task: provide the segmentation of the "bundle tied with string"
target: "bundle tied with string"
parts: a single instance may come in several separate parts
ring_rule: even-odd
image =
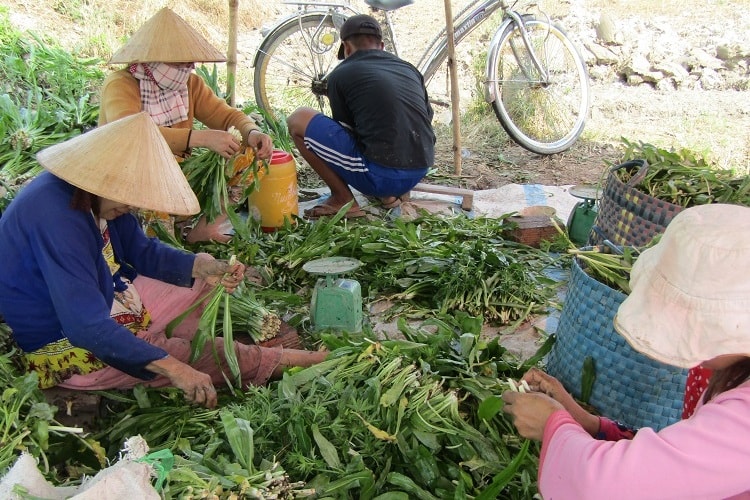
[[[547,360],[547,371],[559,380],[576,398],[581,399],[584,389],[584,365],[589,358],[593,363],[595,375],[588,403],[603,415],[636,428],[650,427],[658,430],[679,420],[681,416],[687,371],[657,362],[634,350],[614,328],[614,316],[627,295],[595,279],[587,273],[585,264],[578,258],[574,258],[570,279],[556,335],[556,340]]]

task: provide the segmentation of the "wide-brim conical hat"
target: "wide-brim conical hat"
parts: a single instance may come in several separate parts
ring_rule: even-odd
[[[199,33],[180,17],[168,8],[163,8],[153,16],[138,30],[131,36],[127,43],[118,50],[109,61],[110,64],[128,64],[142,62],[185,63],[198,62],[226,62],[226,57],[214,47]]]
[[[103,198],[135,207],[178,215],[191,215],[200,212],[199,203],[173,154],[157,126],[145,111],[106,124],[74,138],[37,152],[37,161],[54,175],[81,189]]]

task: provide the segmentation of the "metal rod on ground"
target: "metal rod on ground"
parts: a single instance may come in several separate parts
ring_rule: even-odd
[[[237,38],[238,10],[239,0],[228,0],[229,14],[229,29],[228,40],[227,63],[227,92],[228,102],[231,106],[235,106],[235,88],[237,60]]]
[[[455,37],[452,12],[451,0],[444,0],[444,5],[446,21],[447,49],[448,54],[447,63],[449,70],[451,89],[452,122],[453,140],[454,164],[454,171],[456,175],[460,175],[462,168],[461,143],[459,97],[459,89],[457,71],[455,60]]]

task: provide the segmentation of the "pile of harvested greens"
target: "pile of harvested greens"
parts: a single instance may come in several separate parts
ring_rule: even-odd
[[[298,494],[318,498],[375,498],[387,493],[387,498],[482,498],[530,499],[536,492],[537,445],[520,438],[500,410],[500,394],[508,388],[507,377],[517,378],[530,366],[535,365],[552,344],[548,342],[535,357],[521,364],[494,340],[483,340],[479,335],[483,320],[460,314],[431,319],[414,328],[403,321],[398,322],[404,340],[375,340],[369,337],[323,336],[330,353],[328,360],[310,368],[293,370],[267,387],[255,387],[224,401],[216,411],[188,406],[177,392],[144,390],[137,399],[120,398],[118,413],[113,414],[96,438],[112,453],[129,436],[139,434],[155,449],[169,449],[179,458],[165,488],[164,498],[178,498],[191,491],[195,498],[226,498],[243,492],[249,498],[291,498]],[[274,470],[278,481],[260,484],[271,477]]]
[[[623,162],[642,158],[648,163],[648,169],[644,178],[633,187],[655,198],[683,207],[712,203],[726,203],[750,206],[750,175],[732,170],[719,168],[694,152],[685,149],[669,151],[644,142],[631,142],[623,139],[624,150]],[[620,180],[626,184],[637,173],[637,170],[619,169],[617,173]]]
[[[395,219],[378,219],[360,223],[343,219],[343,209],[337,216],[311,224],[303,221],[288,225],[271,234],[264,233],[257,227],[240,229],[229,244],[191,246],[191,250],[200,250],[227,258],[234,254],[241,261],[258,267],[265,277],[264,287],[256,291],[257,297],[283,310],[295,310],[308,301],[316,277],[302,270],[303,263],[319,258],[339,256],[357,258],[364,263],[351,277],[360,282],[366,300],[372,302],[390,300],[394,304],[388,312],[390,316],[405,315],[414,318],[422,318],[445,312],[460,311],[479,316],[494,325],[510,325],[526,320],[530,314],[545,312],[554,298],[558,283],[545,272],[549,268],[566,265],[547,251],[529,247],[504,238],[514,226],[506,217],[495,218],[437,215],[424,212],[413,220]]]
[[[482,319],[459,313],[428,319],[416,327],[399,320],[400,340],[378,340],[370,335],[323,335],[322,341],[330,353],[327,360],[310,368],[289,370],[281,380],[243,391],[221,392],[219,409],[210,410],[189,405],[177,389],[146,389],[139,385],[134,391],[100,393],[108,413],[100,419],[98,429],[81,437],[72,429],[58,426],[53,418],[54,408],[44,403],[33,376],[19,376],[3,356],[0,371],[8,387],[3,394],[5,426],[2,450],[3,469],[12,462],[22,448],[43,460],[42,470],[50,480],[77,482],[85,474],[91,475],[111,461],[130,437],[141,435],[155,453],[166,452],[172,459],[160,469],[162,498],[425,498],[529,499],[535,494],[538,445],[520,438],[502,412],[500,394],[508,388],[507,378],[516,379],[550,350],[552,341],[548,340],[533,358],[520,362],[497,342],[481,338]]]

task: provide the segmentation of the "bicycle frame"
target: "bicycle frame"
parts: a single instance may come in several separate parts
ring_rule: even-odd
[[[494,68],[497,68],[499,53],[497,49],[503,35],[508,26],[514,23],[518,26],[524,26],[524,19],[525,15],[520,15],[516,12],[511,10],[507,10],[505,20],[496,31],[489,45],[485,73],[488,79],[484,82],[485,90],[485,101],[489,103],[494,102],[497,97],[495,94],[495,80],[489,78],[494,75]],[[547,84],[549,81],[549,75],[545,66],[541,64],[535,51],[532,47],[526,29],[520,30],[523,42],[528,51],[532,63],[540,76],[540,84]],[[515,50],[513,51],[517,61],[520,60]],[[524,72],[526,74],[525,67],[521,65]]]
[[[453,20],[453,41],[457,45],[465,39],[481,24],[500,9],[502,16],[487,47],[487,61],[484,78],[484,99],[490,105],[509,136],[523,147],[539,154],[551,154],[565,150],[573,144],[583,129],[589,104],[589,91],[585,64],[567,35],[539,9],[540,17],[536,13],[522,14],[513,9],[517,0],[469,0]],[[289,0],[283,3],[297,6],[297,12],[279,20],[265,37],[254,58],[256,99],[270,108],[266,92],[266,70],[270,59],[282,41],[297,34],[294,45],[305,48],[302,53],[307,67],[294,63],[295,54],[291,51],[289,60],[277,59],[273,73],[282,87],[292,92],[309,92],[322,111],[326,94],[328,74],[338,65],[335,57],[340,29],[347,18],[359,12],[345,0]],[[448,58],[448,32],[444,27],[430,41],[415,66],[428,85]],[[412,0],[364,0],[383,28],[383,41],[390,52],[399,55],[395,27],[389,13],[409,4]],[[291,72],[284,75],[284,68]]]
[[[471,0],[454,18],[454,43],[457,45],[485,20],[501,7],[503,2],[499,0]],[[447,36],[445,27],[433,38],[416,65],[419,70],[424,76],[426,81],[430,80],[447,56]],[[466,14],[467,10],[471,12]]]
[[[500,36],[509,24],[514,22],[523,27],[523,17],[511,9],[506,0],[471,0],[454,18],[454,44],[458,44],[494,13],[501,8],[504,12],[504,20],[496,31],[488,51],[487,77],[491,70],[490,59],[496,61],[496,51],[492,50]],[[302,19],[303,14],[325,14],[330,15],[335,27],[339,29],[347,17],[346,12],[355,15],[360,13],[347,3],[339,2],[296,1],[290,0],[282,3],[298,6],[298,12],[288,15],[277,22],[268,36],[291,19],[296,18]],[[428,83],[448,56],[446,28],[436,34],[423,53],[415,66],[423,75]],[[387,29],[396,55],[400,55],[396,38],[397,34],[389,11],[382,11],[385,16]],[[530,46],[526,33],[522,31],[524,42],[532,56],[532,61],[546,81],[546,75],[543,67],[539,62]],[[495,97],[489,81],[486,81],[486,102],[493,102]],[[491,57],[494,52],[495,58]]]

